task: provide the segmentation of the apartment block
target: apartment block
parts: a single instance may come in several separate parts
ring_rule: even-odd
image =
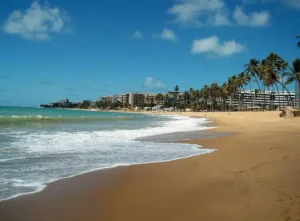
[[[140,93],[136,92],[137,93],[129,93],[128,96],[128,103],[132,106],[134,107],[139,106],[145,104],[145,95],[144,93]]]
[[[147,104],[152,104],[150,105],[155,104],[157,103],[156,100],[156,94],[152,94],[146,93],[143,95],[145,95],[145,99],[144,103]]]
[[[269,106],[274,106],[278,108],[282,108],[286,106],[291,105],[295,102],[296,97],[296,93],[292,91],[291,90],[290,94],[286,91],[269,91],[247,90],[241,90],[236,92],[235,96],[231,96],[227,99],[227,103],[232,106],[234,106],[246,108],[259,108],[264,105]]]
[[[129,95],[127,94],[121,94],[117,95],[117,101],[122,103],[123,104],[128,103]]]
[[[100,97],[99,101],[100,100],[102,102],[112,102],[113,100],[113,96],[107,96],[103,97]]]

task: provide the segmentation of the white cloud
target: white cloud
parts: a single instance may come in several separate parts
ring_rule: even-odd
[[[210,56],[224,56],[222,57],[230,56],[234,54],[240,53],[246,50],[245,46],[233,40],[232,41],[228,41],[220,42],[220,39],[216,36],[212,36],[210,37],[196,40],[195,39],[193,43],[191,52],[194,54],[206,54]]]
[[[299,9],[300,7],[300,1],[298,0],[280,0],[287,6],[293,8]]]
[[[271,16],[270,17],[270,13],[268,11],[254,12],[248,15],[244,13],[243,9],[239,6],[236,6],[234,11],[233,18],[235,22],[239,25],[250,26],[264,26],[268,24]]]
[[[242,4],[244,5],[251,4],[262,4],[264,3],[277,4],[281,3],[286,6],[293,9],[300,9],[300,0],[242,0]]]
[[[194,25],[198,26],[209,25],[221,25],[219,24],[225,25],[229,24],[228,17],[226,11],[227,11],[225,3],[221,0],[180,0],[175,4],[168,10],[168,14],[172,14],[176,17],[175,22],[182,25]]]
[[[41,6],[37,0],[31,4],[30,8],[29,8],[24,11],[16,10],[11,13],[5,23],[3,29],[6,33],[11,34],[17,34],[26,39],[30,39],[45,40],[50,39],[52,33],[59,33],[67,30],[66,26],[69,20],[65,13],[60,10],[59,8],[55,7],[51,8],[48,4],[42,5]]]
[[[151,88],[155,89],[164,88],[166,87],[165,84],[162,83],[162,82],[154,80],[152,77],[146,77],[145,81],[144,82],[144,87],[147,88]]]
[[[133,34],[133,38],[138,39],[139,39],[143,38],[143,34],[139,31],[137,31]]]
[[[157,38],[164,39],[164,40],[177,41],[178,39],[178,38],[174,32],[170,29],[164,28],[162,32],[159,34],[154,34],[153,36]]]
[[[217,13],[219,14],[214,14],[216,15],[212,18],[212,20],[213,18],[212,25],[217,26],[223,26],[230,25],[231,23],[228,18],[228,17],[227,13],[223,14],[221,13]]]
[[[273,0],[242,0],[242,4],[255,4],[266,3],[271,1]]]
[[[234,25],[257,26],[264,26],[269,22],[270,18],[270,14],[268,11],[252,12],[248,15],[244,13],[241,7],[236,7],[233,12],[230,11],[226,4],[224,0],[178,0],[167,12],[167,13],[175,16],[175,22],[181,25],[190,26],[225,26]],[[270,0],[243,0],[242,3],[245,4],[254,3],[260,1],[265,2]],[[230,18],[233,13],[233,20]]]

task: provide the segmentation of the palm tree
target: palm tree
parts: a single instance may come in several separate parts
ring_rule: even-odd
[[[164,101],[164,105],[170,106],[170,99],[169,94],[165,94],[163,99]]]
[[[220,88],[220,96],[223,102],[223,110],[226,111],[226,102],[230,92],[229,90],[229,86],[227,82],[225,82]]]
[[[179,87],[177,84],[174,88],[174,96],[175,94],[174,99],[174,107],[176,103],[177,103],[179,91]]]
[[[219,85],[216,83],[212,83],[209,88],[208,90],[210,98],[211,103],[212,111],[214,111],[217,105],[217,99],[219,96]]]
[[[201,100],[202,94],[200,93],[200,89],[199,91],[198,89],[194,91],[194,94],[196,102],[199,102],[200,98]]]
[[[184,94],[184,103],[187,105],[191,104],[190,103],[190,93],[187,91],[185,91]]]
[[[248,85],[251,79],[251,76],[248,74],[244,74],[246,73],[243,72],[239,73],[236,79],[236,85],[239,90],[240,90],[239,97],[239,104],[241,100],[241,95],[242,97],[242,106],[244,106],[244,94],[241,93],[242,90],[245,90],[245,86]]]
[[[236,92],[238,88],[238,83],[239,85],[237,78],[237,77],[238,76],[234,75],[228,78],[229,91],[230,97],[230,106],[232,109],[232,101],[233,99],[235,104],[236,95]],[[233,98],[232,100],[232,96],[233,94]]]
[[[264,82],[264,86],[268,87],[268,88],[273,86],[274,85],[275,85],[278,93],[279,95],[279,91],[277,83],[280,82],[279,79],[278,69],[277,67],[279,66],[278,62],[279,62],[281,58],[276,54],[274,53],[270,53],[268,57],[262,61],[262,67],[261,65],[262,74]],[[264,102],[265,100],[265,94],[264,96]]]
[[[282,85],[282,87],[286,89],[289,95],[291,103],[292,103],[293,106],[293,101],[290,93],[288,89],[286,88],[285,83],[283,84],[280,80],[280,76],[279,76],[281,72],[284,72],[283,76],[287,74],[285,70],[289,67],[287,62],[283,60],[280,56],[274,53],[270,53],[269,55],[264,61],[262,66],[263,68],[264,82],[267,87],[271,87],[271,86],[275,85],[279,96],[279,93],[278,84]]]
[[[298,47],[300,47],[300,40],[297,44]],[[296,36],[297,40],[298,38],[299,40],[300,36]]]
[[[164,95],[160,93],[156,95],[156,100],[158,104],[162,104],[164,100]]]
[[[281,84],[283,93],[286,89],[289,95],[290,100],[292,103],[292,104],[294,103],[291,95],[290,92],[286,86],[286,82],[285,79],[287,74],[288,76],[289,72],[287,72],[288,68],[290,70],[292,70],[287,61],[286,61],[282,59],[279,63],[278,69],[280,74],[280,80],[279,84]],[[279,94],[279,106],[281,106],[280,103],[280,98],[281,98]]]
[[[204,85],[202,89],[199,92],[199,97],[200,97],[203,99],[201,100],[203,111],[204,109],[207,110],[209,95],[209,87],[206,85]]]
[[[174,88],[174,92],[177,93],[179,92],[179,86],[177,84]]]
[[[299,102],[300,96],[300,59],[298,58],[293,61],[293,68],[291,73],[287,73],[287,79],[286,84],[288,84],[294,82],[296,83],[297,91],[298,107],[300,107],[300,100]]]
[[[285,91],[284,85],[285,83],[284,79],[286,74],[286,69],[287,69],[289,65],[287,64],[289,63],[284,60],[282,60],[280,68],[280,82],[282,86],[283,96]],[[278,94],[279,98],[279,107],[281,110],[281,95]],[[284,107],[284,104],[283,105]]]
[[[259,82],[259,79],[261,79],[260,72],[260,65],[261,65],[259,61],[256,59],[250,59],[250,60],[249,64],[246,64],[245,67],[245,73],[250,74],[251,74],[252,77],[254,77],[256,83],[257,83],[259,91],[260,90],[261,90]]]
[[[190,102],[193,102],[194,101],[196,96],[195,97],[196,94],[195,93],[196,91],[192,88],[189,89],[190,98]]]

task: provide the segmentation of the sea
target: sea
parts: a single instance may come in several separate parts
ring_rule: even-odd
[[[41,191],[45,188],[47,184],[57,180],[101,169],[140,164],[170,161],[209,153],[213,151],[196,145],[173,142],[157,142],[141,139],[152,136],[182,132],[206,130],[210,128],[208,119],[202,118],[194,118],[182,116],[163,116],[159,115],[112,112],[99,112],[61,109],[51,109],[20,107],[0,107],[0,201]]]

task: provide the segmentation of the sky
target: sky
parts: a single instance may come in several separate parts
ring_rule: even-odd
[[[181,91],[191,88],[199,89],[205,84],[216,82],[222,84],[230,76],[244,71],[244,66],[252,58],[263,59],[271,52],[275,52],[291,63],[295,58],[300,57],[300,49],[296,47],[297,41],[295,37],[300,34],[300,0],[148,0],[71,0],[50,0],[46,1],[18,0],[0,1],[0,106],[36,106],[65,98],[72,101],[95,100],[102,96],[128,92],[165,92],[179,85]]]

